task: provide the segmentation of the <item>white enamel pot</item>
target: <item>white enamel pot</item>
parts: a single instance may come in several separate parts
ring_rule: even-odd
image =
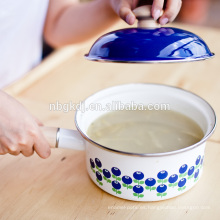
[[[203,171],[204,152],[207,139],[212,135],[216,125],[216,116],[214,111],[210,105],[204,100],[198,96],[190,92],[178,88],[157,84],[126,84],[105,89],[92,95],[85,100],[81,109],[77,110],[75,117],[75,123],[78,131],[69,130],[60,128],[44,128],[44,133],[51,145],[62,148],[68,148],[82,150],[86,150],[86,162],[88,174],[94,183],[103,190],[115,196],[125,199],[139,201],[156,201],[163,200],[178,196],[192,188],[199,180]],[[92,122],[102,115],[112,110],[117,110],[121,104],[128,105],[132,103],[139,104],[146,106],[156,104],[169,104],[170,110],[179,112],[194,120],[200,126],[204,133],[202,140],[195,144],[182,149],[170,152],[150,154],[138,154],[118,151],[101,145],[90,139],[87,134],[87,130]]]

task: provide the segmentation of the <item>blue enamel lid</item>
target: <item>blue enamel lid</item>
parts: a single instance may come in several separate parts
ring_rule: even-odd
[[[204,60],[210,58],[214,55],[209,49],[205,42],[198,36],[188,31],[176,28],[168,27],[163,27],[161,28],[133,28],[123,29],[111,32],[104,35],[99,38],[93,45],[88,54],[85,55],[86,59],[95,61],[120,62],[142,63],[173,62],[182,62],[189,61]]]

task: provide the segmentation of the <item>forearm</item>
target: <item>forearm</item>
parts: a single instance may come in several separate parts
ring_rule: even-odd
[[[109,4],[109,0],[97,0],[87,3],[76,3],[70,0],[62,10],[62,8],[54,13],[54,7],[58,7],[52,4],[57,4],[57,0],[50,0],[50,4],[46,21],[44,33],[44,36],[47,42],[53,46],[60,47],[69,44],[77,43],[88,39],[100,33],[115,23],[118,19],[117,15],[113,11]]]

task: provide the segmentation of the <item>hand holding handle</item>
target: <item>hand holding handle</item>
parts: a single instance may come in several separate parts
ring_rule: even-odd
[[[140,7],[139,7],[133,10],[133,12],[138,20],[138,27],[141,28],[159,28],[160,26],[160,24],[158,23],[152,18],[151,13],[151,6],[149,5],[145,5]],[[160,17],[163,13],[163,11],[161,11],[161,14]]]
[[[50,146],[53,148],[65,148],[77,150],[84,150],[85,148],[85,141],[82,137],[78,131],[74,130],[60,128],[50,127],[41,127],[41,129]]]

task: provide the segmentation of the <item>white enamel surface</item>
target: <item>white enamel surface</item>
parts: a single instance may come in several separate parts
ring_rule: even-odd
[[[64,148],[78,150],[85,150],[85,144],[86,142],[82,137],[78,131],[66,129],[60,128],[59,137],[59,146],[62,148]]]
[[[122,186],[122,180],[119,181],[121,185],[121,194],[116,194],[112,189],[112,184],[103,179],[103,168],[109,170],[112,176],[111,168],[114,167],[120,168],[121,172],[120,178],[125,175],[130,176],[133,180],[133,172],[141,171],[144,175],[143,182],[148,178],[153,178],[158,180],[157,175],[159,171],[166,170],[168,173],[167,179],[174,174],[180,175],[179,170],[183,164],[188,164],[187,173],[191,166],[195,166],[195,162],[198,156],[204,157],[205,142],[203,140],[194,147],[168,154],[162,154],[139,156],[141,155],[131,155],[124,153],[119,153],[105,149],[87,141],[86,144],[86,160],[88,173],[93,181],[102,189],[111,194],[125,199],[141,201],[154,201],[168,199],[179,195],[190,189],[192,187],[197,183],[202,173],[202,164],[198,165],[196,169],[199,169],[199,176],[195,180],[194,173],[191,179],[188,180],[188,174],[186,174],[186,183],[183,190],[178,190],[179,186],[170,187],[168,182],[164,183],[167,185],[166,195],[162,197],[158,196],[156,190],[149,191],[145,189],[145,183],[140,185],[144,187],[143,196],[139,198],[133,195],[133,188],[136,183],[131,183],[132,189],[128,189]],[[83,136],[87,137],[86,132],[90,124],[100,116],[109,111],[97,110],[89,110],[89,105],[92,103],[96,103],[103,108],[105,108],[106,104],[119,101],[125,104],[133,102],[137,104],[141,103],[144,105],[160,103],[168,103],[170,106],[170,110],[179,112],[193,119],[202,129],[205,135],[203,139],[206,139],[213,130],[215,126],[215,113],[208,103],[199,97],[189,92],[177,88],[154,84],[129,84],[114,87],[103,90],[87,98],[85,102],[85,108],[88,111],[82,112],[78,111],[76,115],[76,123],[77,127]],[[95,158],[98,158],[102,163],[102,168],[95,167],[91,170],[90,158],[95,162]],[[98,183],[96,175],[96,172],[102,176],[102,180]],[[111,176],[109,180],[111,182],[115,179]],[[183,178],[184,177],[179,177],[177,183]],[[155,187],[159,186],[160,183],[156,183]]]
[[[186,173],[191,166],[196,166],[195,164],[196,158],[200,155],[202,159],[204,155],[205,143],[196,148],[189,151],[184,152],[167,156],[153,157],[142,157],[128,156],[114,153],[95,147],[91,143],[87,143],[86,150],[86,157],[87,169],[90,177],[94,182],[98,186],[105,191],[115,196],[126,199],[130,200],[143,201],[157,201],[171,198],[182,194],[187,191],[195,185],[198,181],[201,176],[203,168],[200,165],[198,178],[195,182],[194,176],[195,170],[192,178],[188,180],[188,173],[184,178],[187,179],[184,190],[178,191],[178,185],[174,187],[169,187],[169,183],[164,183],[167,185],[166,196],[157,196],[157,191],[155,190],[150,191],[145,189],[146,186],[145,181],[148,178],[153,178],[158,180],[157,175],[160,171],[164,170],[168,172],[167,179],[174,174],[180,175],[179,170],[182,165],[187,164],[188,166]],[[92,171],[90,163],[90,159],[91,157],[95,163],[95,158],[97,158],[101,161],[102,165],[101,169],[108,169],[112,174],[111,169],[112,167],[116,167],[120,169],[121,173],[120,178],[126,175],[130,177],[134,180],[133,173],[137,171],[141,171],[144,175],[143,182],[144,180],[144,184],[140,184],[144,189],[143,193],[144,197],[140,198],[133,196],[133,186],[138,185],[133,182],[131,183],[132,189],[128,189],[122,186],[123,182],[119,181],[121,185],[120,191],[122,192],[120,195],[115,193],[112,189],[112,184],[104,180],[102,174],[102,181],[101,181],[104,185],[100,186],[96,179],[96,174]],[[155,187],[159,186],[160,184],[156,182]],[[110,179],[112,181],[115,179],[111,176]],[[178,178],[177,183],[182,179],[182,178]],[[96,168],[93,169],[97,172],[99,170]]]

